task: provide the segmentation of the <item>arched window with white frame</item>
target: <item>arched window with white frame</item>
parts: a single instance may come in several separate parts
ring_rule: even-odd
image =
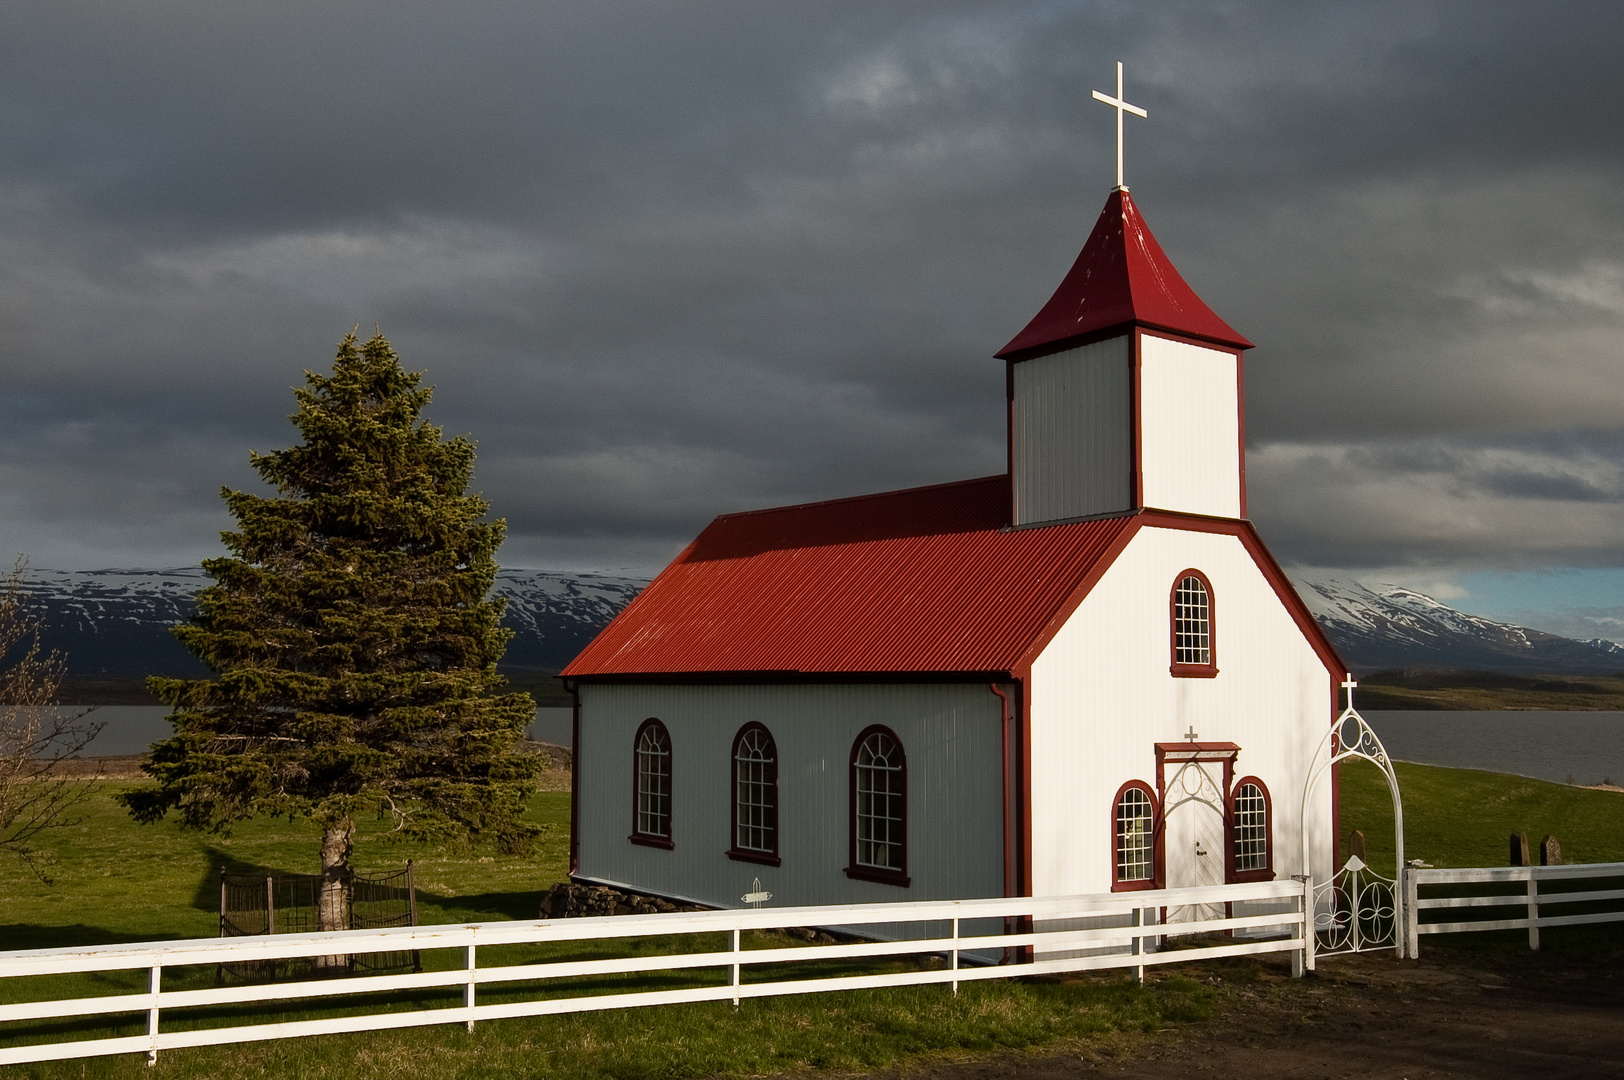
[[[1118,790],[1112,804],[1112,890],[1119,891],[1154,888],[1159,874],[1158,843],[1160,834],[1157,827],[1159,811],[1155,794],[1144,781],[1128,781]]]
[[[1183,571],[1176,577],[1170,599],[1171,674],[1181,677],[1211,677],[1217,675],[1215,640],[1214,598],[1211,583],[1201,571],[1191,568]]]
[[[1236,783],[1230,795],[1228,848],[1229,881],[1273,880],[1272,847],[1272,804],[1266,785],[1255,776],[1246,776]]]
[[[849,863],[846,872],[850,877],[907,887],[907,766],[902,744],[890,729],[876,725],[862,731],[854,742],[850,760]]]
[[[775,741],[766,727],[759,723],[750,723],[741,728],[734,738],[732,757],[733,796],[732,801],[732,847],[728,852],[729,858],[774,865],[780,865],[778,846],[778,758]]]
[[[672,746],[670,736],[664,724],[656,718],[648,718],[638,729],[634,739],[634,780],[635,790],[633,830],[629,838],[635,843],[666,848],[672,848]]]

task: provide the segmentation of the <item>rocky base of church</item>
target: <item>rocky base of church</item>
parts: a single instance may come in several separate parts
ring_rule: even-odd
[[[677,904],[662,898],[621,891],[604,886],[597,886],[566,882],[558,882],[544,896],[540,905],[540,918],[591,917],[636,914],[651,914],[708,910],[700,906],[689,904]]]
[[[542,897],[538,916],[543,919],[702,911],[710,909],[694,904],[680,904],[658,897],[617,890],[609,887],[559,881]],[[856,941],[861,939],[805,927],[783,927],[778,932],[808,943],[831,944]]]

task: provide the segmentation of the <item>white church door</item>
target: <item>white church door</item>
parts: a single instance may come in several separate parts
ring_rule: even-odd
[[[1165,786],[1164,817],[1165,887],[1172,889],[1220,885],[1225,882],[1225,800],[1222,786],[1213,771],[1222,769],[1222,763],[1213,761],[1189,760],[1177,763]],[[1168,907],[1166,914],[1167,923],[1190,922],[1224,917],[1223,904],[1193,904]]]

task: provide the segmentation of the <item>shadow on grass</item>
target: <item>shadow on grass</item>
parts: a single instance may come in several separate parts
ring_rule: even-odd
[[[221,894],[221,869],[228,875],[249,877],[286,876],[302,872],[245,861],[227,850],[211,845],[204,845],[201,853],[207,866],[191,901],[191,906],[195,909],[213,913],[219,913]]]
[[[419,909],[432,908],[441,916],[453,916],[460,921],[464,914],[475,917],[469,921],[508,920],[532,920],[539,917],[540,903],[545,891],[496,892],[465,895],[440,895],[419,890],[418,895]]]
[[[51,948],[75,947],[135,942],[153,939],[149,935],[115,931],[107,928],[82,924],[48,926],[22,923],[0,925],[0,951],[12,951]],[[167,935],[161,940],[173,940],[180,935]]]

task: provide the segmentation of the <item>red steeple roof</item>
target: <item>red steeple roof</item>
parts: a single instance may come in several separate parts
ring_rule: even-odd
[[[1197,296],[1171,263],[1151,233],[1126,189],[1113,189],[1096,224],[1075,263],[1049,301],[1022,331],[997,354],[999,359],[1024,360],[1069,348],[1076,339],[1119,325],[1138,324],[1245,349],[1253,344],[1228,325]]]

